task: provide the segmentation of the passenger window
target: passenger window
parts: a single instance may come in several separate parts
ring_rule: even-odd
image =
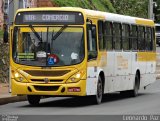
[[[146,29],[145,42],[146,40],[146,50],[152,50],[152,44],[151,33],[151,29],[152,28],[148,27]]]
[[[132,25],[132,27],[131,32],[132,30],[131,35],[131,44],[132,50],[137,50],[138,48],[138,40],[137,36],[138,38],[137,26],[136,25]]]
[[[97,26],[93,25],[88,24],[87,27],[87,38],[88,52],[88,60],[97,58],[97,48],[96,33],[96,27]]]
[[[113,26],[112,22],[105,22],[105,29],[106,27],[104,34],[105,32],[104,37],[104,38],[106,42],[106,46],[107,50],[112,50],[113,48]]]
[[[103,21],[98,21],[98,36],[99,44],[99,48],[100,50],[104,50],[106,48],[105,44],[106,46],[104,39],[104,28]]]
[[[121,34],[122,29],[121,28],[121,24],[119,23],[114,23],[113,26],[114,24],[114,29],[113,36],[114,34],[113,40],[115,44],[115,50],[121,50],[122,48]]]
[[[122,27],[122,44],[123,42],[122,46],[123,44],[123,49],[125,50],[129,50],[129,39],[130,29],[129,25],[125,24],[123,24]]]
[[[145,50],[145,28],[141,26],[139,26],[138,29],[138,49],[141,50]]]
[[[155,51],[156,51],[156,47],[155,34],[155,29],[153,28],[151,28],[151,42],[152,40],[151,44],[152,43],[151,47],[152,45],[152,50]]]

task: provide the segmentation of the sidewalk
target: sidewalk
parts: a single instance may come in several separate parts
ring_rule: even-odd
[[[9,84],[0,83],[0,105],[1,105],[9,103],[21,101],[25,101],[26,99],[26,97],[24,96],[12,96],[10,92],[9,94]]]

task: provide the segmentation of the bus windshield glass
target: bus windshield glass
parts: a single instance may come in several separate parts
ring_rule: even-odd
[[[41,67],[48,66],[65,66],[74,65],[79,63],[83,61],[84,57],[84,39],[83,28],[81,27],[71,27],[67,26],[53,27],[40,27],[30,26],[28,27],[15,27],[14,31],[13,42],[13,59],[16,63],[24,65],[33,66],[43,66]]]

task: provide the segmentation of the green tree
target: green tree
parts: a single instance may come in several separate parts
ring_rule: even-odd
[[[0,30],[0,40],[3,36],[3,32],[4,31]]]
[[[113,13],[116,12],[115,8],[113,7],[110,1],[111,0],[52,0],[52,2],[54,2],[57,6],[64,7],[79,7],[87,9],[98,10],[102,11],[113,12]]]
[[[117,13],[120,14],[132,16],[144,18],[147,18],[148,16],[148,0],[110,0],[113,5],[113,6],[116,10]]]
[[[160,0],[154,0],[155,3],[156,1],[157,6],[155,6],[157,7],[153,6],[154,7],[156,8],[154,8],[155,20],[156,23],[160,23]]]

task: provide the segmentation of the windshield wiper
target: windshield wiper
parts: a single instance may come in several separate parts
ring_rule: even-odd
[[[52,41],[57,39],[60,35],[67,27],[69,25],[65,25],[62,27],[61,28],[53,37],[53,33],[52,36]]]
[[[34,27],[30,24],[29,26],[36,37],[41,43],[42,41],[42,39],[39,34],[35,31]]]

